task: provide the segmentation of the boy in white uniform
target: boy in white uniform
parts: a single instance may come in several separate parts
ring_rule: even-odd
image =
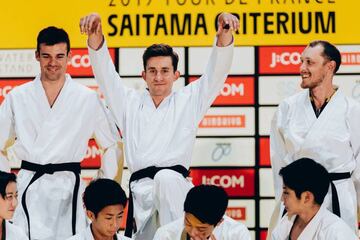
[[[125,192],[117,182],[109,179],[98,179],[91,182],[84,192],[83,200],[87,215],[92,223],[82,232],[68,239],[69,240],[123,240],[130,239],[117,233],[120,227],[127,200]]]
[[[283,179],[283,188],[282,199],[287,212],[273,231],[271,237],[272,240],[324,240],[354,240],[358,239],[350,227],[340,218],[326,209],[326,205],[322,204],[329,188],[330,180],[329,174],[325,168],[311,159],[306,158],[302,158],[281,169],[279,174]]]
[[[185,240],[189,239],[198,240],[204,240],[208,239],[215,240],[250,240],[251,238],[248,229],[242,224],[224,215],[228,204],[228,197],[225,191],[220,187],[208,185],[202,185],[192,188],[187,194],[184,205],[185,216],[173,222],[159,228],[155,235],[154,240]]]

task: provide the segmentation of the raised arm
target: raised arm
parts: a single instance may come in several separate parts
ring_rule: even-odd
[[[239,25],[239,21],[236,16],[228,13],[221,13],[218,18],[218,30],[216,36],[216,41],[214,45],[204,74],[196,81],[190,84],[187,88],[194,97],[194,103],[196,111],[197,120],[196,125],[201,120],[219,93],[223,86],[231,67],[233,56],[234,41],[232,32],[238,29]]]
[[[99,15],[95,13],[83,17],[80,21],[80,32],[88,35],[88,47],[90,59],[95,78],[99,86],[101,91],[104,95],[106,102],[113,114],[118,127],[123,131],[123,122],[127,96],[131,90],[124,86],[111,58],[102,32],[101,19]]]
[[[11,103],[9,95],[7,96],[3,102],[0,107],[0,161],[0,170],[3,171],[10,172],[10,165],[5,153],[6,153],[6,149],[9,142],[13,140],[15,138],[14,127],[14,122],[13,113],[11,107]]]

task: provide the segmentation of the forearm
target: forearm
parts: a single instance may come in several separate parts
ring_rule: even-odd
[[[218,47],[214,45],[206,68],[205,72],[198,81],[194,82],[194,86],[197,90],[198,102],[198,115],[201,119],[207,110],[211,105],[223,87],[226,80],[231,67],[233,56],[233,52],[234,46],[232,44],[226,47]]]

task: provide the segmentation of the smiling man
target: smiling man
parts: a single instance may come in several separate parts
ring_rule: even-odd
[[[86,188],[83,197],[84,206],[88,217],[91,221],[91,225],[84,231],[68,239],[69,240],[124,240],[129,239],[117,233],[119,230],[127,200],[125,192],[117,182],[109,179],[96,179],[89,184]]]
[[[179,78],[180,74],[177,69],[178,61],[178,56],[171,47],[165,44],[155,44],[147,48],[143,55],[143,67],[142,76],[148,87],[148,91],[139,94],[136,90],[125,87],[110,58],[102,30],[100,15],[91,13],[80,20],[80,31],[88,35],[89,53],[95,77],[114,117],[123,134],[127,164],[131,173],[129,211],[126,228],[126,236],[130,236],[136,231],[135,239],[152,239],[157,228],[181,217],[183,213],[182,208],[185,197],[192,184],[187,178],[191,160],[191,155],[195,140],[198,125],[222,88],[231,66],[233,55],[233,31],[239,28],[239,22],[236,16],[226,13],[221,13],[218,18],[218,32],[211,56],[204,75],[196,81],[177,91],[172,90],[173,83]],[[134,217],[138,232],[134,229]]]
[[[301,86],[304,90],[286,99],[280,104],[272,122],[270,137],[271,161],[274,177],[276,201],[280,201],[282,182],[278,174],[279,170],[297,159],[305,157],[314,159],[326,168],[330,174],[332,189],[325,199],[324,205],[334,213],[339,216],[357,233],[358,228],[357,219],[357,208],[360,202],[360,181],[360,126],[359,122],[360,116],[360,106],[358,102],[346,96],[337,86],[333,85],[333,78],[341,63],[341,56],[339,50],[331,44],[325,41],[314,41],[309,44],[302,53],[301,60],[300,74],[302,79]],[[277,212],[280,216],[282,213]]]
[[[86,227],[86,217],[79,199],[85,187],[80,180],[80,162],[85,158],[89,139],[95,136],[96,140],[100,147],[104,149],[103,162],[101,171],[105,177],[111,178],[115,177],[117,169],[117,161],[119,154],[116,136],[105,113],[105,110],[96,92],[76,82],[66,73],[68,62],[71,57],[70,42],[67,33],[62,29],[54,27],[49,27],[38,32],[36,58],[40,65],[40,72],[35,80],[18,87],[11,91],[6,97],[0,108],[0,170],[10,171],[9,163],[5,152],[11,152],[17,159],[22,160],[21,167],[18,177],[20,204],[14,215],[14,223],[24,229],[30,239],[45,240],[63,240],[73,235],[80,230]],[[11,141],[15,143],[9,148],[5,147]]]
[[[282,199],[287,212],[273,232],[271,238],[273,240],[308,240],[312,239],[321,240],[355,240],[359,239],[348,225],[344,221],[334,214],[327,210],[323,203],[325,197],[328,191],[330,180],[329,174],[325,168],[311,159],[306,158],[302,158],[281,169],[279,175],[283,180],[283,186]]]

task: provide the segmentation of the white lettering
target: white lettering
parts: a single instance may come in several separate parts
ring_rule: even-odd
[[[272,53],[272,57],[271,58],[272,60],[270,66],[271,68],[275,68],[277,65],[279,63],[286,66],[291,64],[292,65],[297,65],[301,63],[301,53],[297,52],[291,52],[293,53],[288,52],[284,52],[280,54]]]
[[[245,183],[245,179],[243,175],[239,176],[231,175],[233,176],[225,175],[221,176],[217,175],[215,175],[211,177],[203,176],[202,179],[202,184],[214,185],[223,187],[224,188],[236,188],[238,185],[240,188],[244,188]]]
[[[71,59],[68,65],[71,65],[76,68],[81,68],[79,67],[87,68],[91,66],[90,59],[88,55],[74,55]]]
[[[236,96],[237,94],[241,96],[244,96],[244,84],[242,83],[238,84],[238,85],[234,83],[230,84],[225,82],[224,87],[221,91],[221,95],[224,96]]]

